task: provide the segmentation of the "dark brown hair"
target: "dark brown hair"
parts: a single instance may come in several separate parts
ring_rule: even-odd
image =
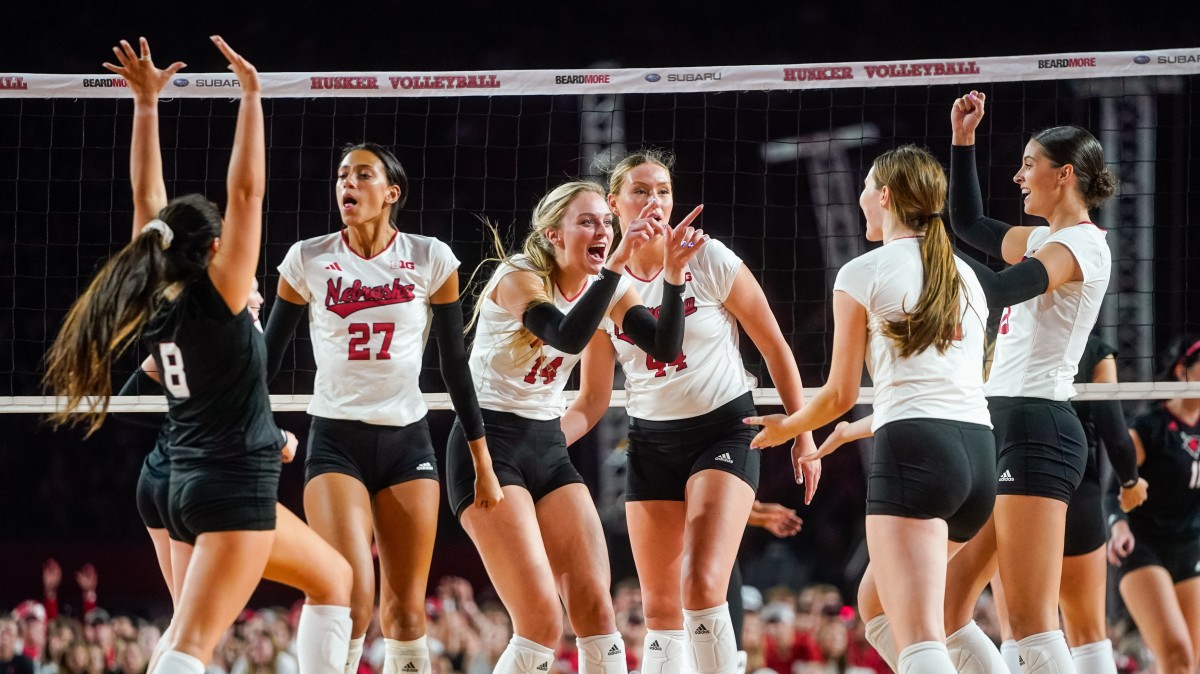
[[[1057,168],[1069,164],[1073,167],[1079,189],[1089,210],[1097,208],[1117,192],[1118,180],[1106,163],[1102,146],[1090,132],[1078,126],[1057,126],[1036,133],[1030,138],[1042,147],[1045,155]]]

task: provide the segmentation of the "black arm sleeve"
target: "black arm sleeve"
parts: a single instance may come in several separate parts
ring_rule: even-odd
[[[1098,434],[1104,445],[1108,458],[1121,485],[1128,485],[1137,481],[1138,475],[1136,452],[1131,439],[1120,402],[1116,400],[1096,400],[1091,402],[1092,408],[1092,418]]]
[[[1002,308],[1019,304],[1047,292],[1049,282],[1048,273],[1040,260],[1030,258],[996,273],[970,256],[959,252],[958,257],[969,265],[975,273],[986,298],[989,308]]]
[[[475,440],[484,437],[484,425],[476,394],[463,339],[463,319],[460,301],[432,305],[433,323],[439,350],[441,373],[454,408],[469,440]]]
[[[297,327],[307,308],[307,305],[299,305],[277,298],[270,313],[264,332],[264,338],[266,345],[267,367],[267,383],[271,382],[277,375],[280,370],[284,353]]]
[[[148,376],[140,367],[125,383],[116,395],[121,396],[157,395],[163,393],[160,384]],[[131,425],[148,428],[160,428],[165,421],[166,415],[158,413],[126,412],[114,412],[113,416],[123,422]]]
[[[975,158],[975,145],[967,146],[952,146],[950,174],[949,199],[950,222],[954,233],[972,246],[991,257],[1002,258],[1002,242],[1011,226],[1003,222],[988,218],[984,214]]]
[[[527,308],[521,322],[537,337],[550,346],[565,353],[576,354],[582,352],[603,319],[620,280],[621,274],[602,268],[599,279],[593,282],[576,304],[567,314],[563,314],[554,304],[547,302],[538,303]]]
[[[684,330],[682,294],[684,289],[682,285],[673,285],[664,281],[663,299],[657,319],[645,306],[640,305],[632,307],[626,312],[622,320],[622,329],[638,347],[660,362],[669,363],[677,359],[682,349]]]

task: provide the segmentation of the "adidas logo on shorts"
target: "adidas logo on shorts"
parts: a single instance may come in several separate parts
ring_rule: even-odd
[[[733,463],[732,459],[729,453],[726,452],[716,457],[714,460],[731,464]]]
[[[656,651],[663,651],[657,640],[654,640],[647,650]]]
[[[1018,654],[1018,664],[1023,667],[1025,666],[1025,662],[1022,657]]]
[[[548,662],[544,662],[540,664],[535,668],[539,671],[548,671]]]
[[[622,652],[618,645],[614,644],[610,649],[607,654],[609,656],[618,655]]]
[[[417,672],[418,670],[412,662],[408,662],[402,669],[403,672]]]
[[[429,462],[423,462],[417,466],[416,470],[423,471],[432,471],[434,466]]]
[[[1011,474],[1009,470],[1005,470],[999,478],[998,482],[1012,482],[1016,480]]]
[[[700,624],[694,632],[694,634],[699,635],[710,634],[709,630],[705,628],[704,624]]]

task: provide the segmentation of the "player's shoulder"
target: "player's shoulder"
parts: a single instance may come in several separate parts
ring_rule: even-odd
[[[313,253],[318,253],[329,252],[337,248],[342,239],[343,235],[341,231],[337,231],[301,240],[294,244],[293,248],[298,250],[307,256]]]

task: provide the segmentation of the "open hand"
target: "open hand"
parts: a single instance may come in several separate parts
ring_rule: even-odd
[[[113,73],[123,77],[137,100],[156,101],[160,92],[177,72],[187,65],[178,60],[165,69],[159,69],[154,65],[146,37],[139,38],[140,56],[136,55],[128,41],[120,40],[119,44],[113,47],[119,66],[105,61],[102,66]]]

